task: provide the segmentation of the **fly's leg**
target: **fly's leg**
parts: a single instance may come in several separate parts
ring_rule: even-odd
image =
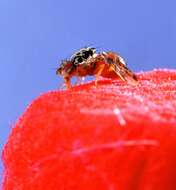
[[[95,86],[97,86],[98,80],[101,75],[103,70],[105,66],[103,63],[102,66],[101,64],[98,68],[98,71],[96,75]]]
[[[69,89],[71,88],[71,84],[70,79],[69,77],[64,77],[65,85],[66,83],[66,88]]]

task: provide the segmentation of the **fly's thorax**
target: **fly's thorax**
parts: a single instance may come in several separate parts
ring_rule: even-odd
[[[86,47],[88,48],[83,48],[81,49],[77,52],[71,56],[71,60],[74,65],[79,65],[83,64],[89,60],[87,59],[93,58],[91,57],[95,57],[96,53],[96,49],[91,47]]]

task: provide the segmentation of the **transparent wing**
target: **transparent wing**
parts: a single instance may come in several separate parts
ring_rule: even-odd
[[[127,82],[133,85],[137,85],[138,83],[137,77],[127,66],[125,62],[122,57],[121,57],[117,54],[113,52],[107,52],[109,53],[104,52],[104,53],[101,54],[103,55],[106,62],[107,63],[111,65],[113,67],[111,67],[114,71],[122,80]]]
[[[125,65],[118,61],[117,61],[113,64],[115,64],[115,71],[123,81],[125,81],[133,85],[137,85],[138,83],[137,76]]]

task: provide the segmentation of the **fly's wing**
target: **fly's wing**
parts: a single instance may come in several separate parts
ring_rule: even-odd
[[[136,85],[138,84],[137,76],[125,65],[119,62],[116,62],[115,65],[115,71],[123,81],[127,81],[129,84]]]
[[[118,55],[116,55],[115,58],[111,64],[113,64],[114,68],[114,70],[119,77],[124,81],[128,82],[129,84],[136,85],[138,84],[137,76],[128,68],[124,60]]]

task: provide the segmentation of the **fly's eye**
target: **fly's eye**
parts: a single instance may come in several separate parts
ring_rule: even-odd
[[[76,57],[75,56],[74,63],[76,65],[80,63],[83,62],[83,58],[80,56]]]

